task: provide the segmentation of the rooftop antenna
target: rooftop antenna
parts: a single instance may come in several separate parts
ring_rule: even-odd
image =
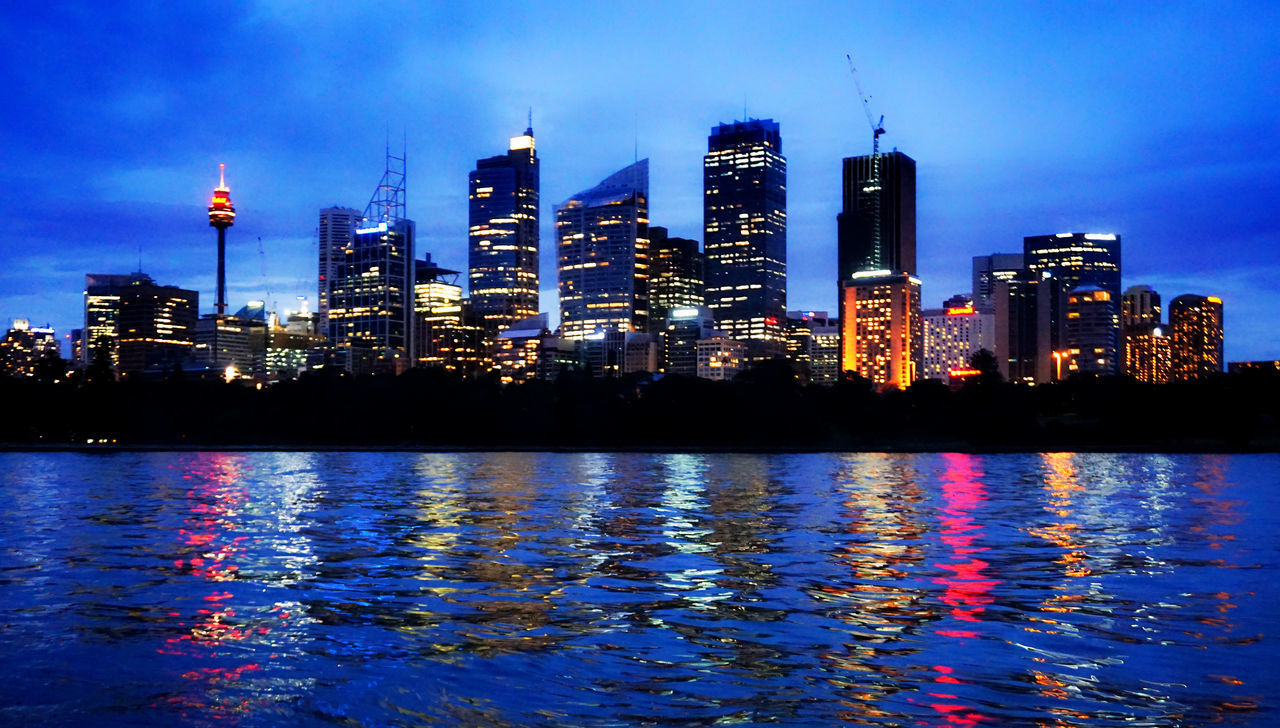
[[[528,109],[528,120],[526,132],[526,135],[532,136],[532,108],[531,105]]]
[[[638,111],[635,111],[633,119],[633,163],[638,162]]]

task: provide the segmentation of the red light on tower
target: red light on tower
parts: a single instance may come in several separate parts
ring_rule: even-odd
[[[220,183],[215,189],[208,209],[210,221],[210,226],[221,228],[229,227],[234,225],[235,211],[230,198],[229,189],[225,183],[225,164],[220,164]]]
[[[208,209],[210,225],[218,230],[218,248],[217,291],[215,309],[218,314],[225,314],[227,306],[226,299],[225,268],[225,241],[226,229],[234,224],[235,212],[225,180],[225,164],[220,164],[220,183],[215,189]]]

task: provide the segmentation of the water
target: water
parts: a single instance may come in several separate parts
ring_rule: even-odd
[[[769,455],[281,453],[0,454],[0,715],[9,725],[324,725],[369,726],[901,725],[1150,726],[1280,724],[1275,609],[1280,600],[1279,456],[1045,455]]]

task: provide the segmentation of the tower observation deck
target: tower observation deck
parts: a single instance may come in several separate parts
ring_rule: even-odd
[[[227,306],[226,297],[225,262],[225,239],[226,229],[234,224],[235,211],[230,198],[229,189],[225,182],[225,164],[220,164],[220,183],[215,189],[208,209],[210,225],[218,230],[217,268],[217,289],[215,309],[217,314],[225,314]]]

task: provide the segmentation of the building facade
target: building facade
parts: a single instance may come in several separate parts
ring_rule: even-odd
[[[786,275],[786,161],[783,155],[779,125],[771,119],[751,119],[713,127],[708,140],[708,152],[704,157],[704,246],[706,275],[705,302],[716,317],[717,327],[729,337],[748,344],[748,356],[756,360],[785,354]]]
[[[400,373],[409,366],[412,352],[415,224],[411,219],[394,219],[375,222],[367,221],[358,226],[337,267],[330,289],[327,336],[331,363],[356,374],[377,372]]]
[[[748,343],[732,339],[722,334],[716,334],[711,337],[699,340],[696,345],[697,359],[697,377],[717,381],[729,381],[736,377],[746,366],[748,354]]]
[[[920,304],[920,280],[904,273],[895,274],[888,271],[872,271],[855,274],[842,284],[840,293],[841,371],[857,374],[882,387],[906,388],[920,377],[923,354],[923,327]]]
[[[995,253],[987,256],[974,256],[972,260],[972,294],[974,307],[982,311],[991,311],[994,307],[993,296],[996,284],[1001,281],[1009,281],[1024,268],[1024,257],[1022,253]]]
[[[500,330],[509,327],[517,321],[536,315],[539,310],[539,161],[531,125],[521,136],[511,137],[507,154],[477,160],[476,168],[469,174],[469,296],[473,314],[490,339]]]
[[[916,274],[916,162],[901,152],[894,151],[876,156],[871,155],[845,158],[843,162],[843,205],[838,217],[838,278],[845,281],[857,273],[881,270],[911,274]],[[875,184],[877,162],[879,166],[879,185]]]
[[[15,319],[12,326],[0,342],[0,373],[15,376],[31,377],[36,375],[38,363],[48,355],[59,355],[61,345],[51,327],[32,327],[28,319]]]
[[[650,248],[650,285],[651,329],[660,332],[671,310],[681,308],[696,308],[704,306],[704,260],[697,241],[685,238],[669,237],[667,228],[651,226],[649,230]]]
[[[130,277],[130,284],[120,289],[117,329],[118,372],[127,378],[150,372],[163,372],[182,365],[189,360],[193,348],[198,308],[198,292],[171,286],[156,285],[149,276],[139,273]]]
[[[1111,292],[1098,286],[1086,285],[1071,290],[1067,295],[1065,330],[1065,344],[1066,352],[1065,365],[1061,371],[1055,371],[1055,376],[1059,378],[1069,373],[1080,373],[1107,376],[1119,373],[1118,351],[1116,345],[1116,332],[1118,328],[1118,312]]]
[[[830,385],[840,380],[840,332],[838,320],[829,316],[826,311],[790,311],[787,315],[787,354],[802,381],[815,384]]]
[[[1169,326],[1172,336],[1172,377],[1179,379],[1196,379],[1223,372],[1223,354],[1224,331],[1223,324],[1223,302],[1219,297],[1186,294],[1174,298],[1169,304]]]
[[[995,316],[993,312],[980,311],[973,300],[958,300],[952,299],[942,308],[925,310],[922,317],[924,326],[923,365],[922,377],[948,382],[953,370],[967,369],[972,356],[982,349],[995,352]]]
[[[356,209],[335,206],[321,209],[317,231],[318,247],[318,305],[319,331],[326,336],[329,329],[329,314],[333,289],[338,277],[340,264],[344,262],[355,231],[361,221],[362,213]]]
[[[648,159],[644,159],[618,171],[591,189],[578,193],[556,208],[558,279],[562,335],[571,340],[580,340],[608,332],[648,331],[649,320]]]

